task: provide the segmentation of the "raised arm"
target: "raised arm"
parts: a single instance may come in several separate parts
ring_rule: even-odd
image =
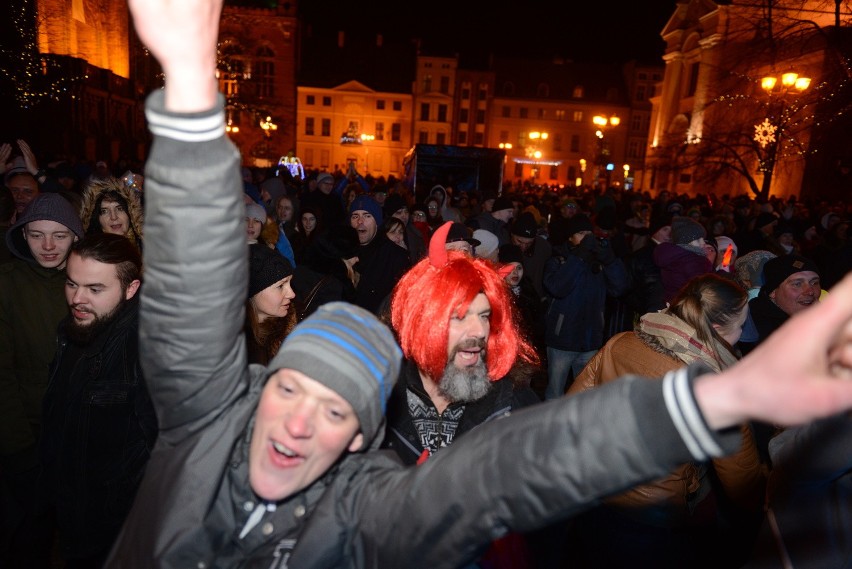
[[[188,430],[215,419],[217,410],[226,407],[239,389],[246,372],[246,356],[242,337],[243,307],[246,292],[247,258],[243,216],[237,214],[243,206],[238,152],[224,134],[223,99],[217,95],[215,76],[216,40],[222,0],[130,0],[130,5],[137,32],[166,71],[165,89],[151,94],[146,105],[146,116],[155,140],[146,164],[145,241],[144,255],[145,281],[142,291],[140,326],[141,361],[158,411],[161,439],[176,441]]]
[[[739,363],[719,374],[702,378],[696,383],[695,394],[706,420],[711,427],[719,429],[750,419],[787,426],[801,424],[852,408],[852,297],[852,274],[848,276],[834,287],[825,300],[793,317]]]

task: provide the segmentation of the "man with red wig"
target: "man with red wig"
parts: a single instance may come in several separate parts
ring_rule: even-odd
[[[540,402],[529,386],[524,368],[538,363],[534,350],[520,333],[509,291],[496,265],[486,260],[445,248],[445,242],[452,223],[448,222],[437,230],[430,241],[429,255],[406,273],[394,289],[391,306],[391,322],[405,357],[398,382],[391,396],[387,412],[388,426],[383,447],[394,449],[406,464],[414,464],[453,442],[454,438],[488,420],[507,414],[513,409]]]

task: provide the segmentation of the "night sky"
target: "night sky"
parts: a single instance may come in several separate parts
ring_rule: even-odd
[[[664,45],[659,34],[675,10],[675,0],[651,0],[647,2],[620,2],[593,0],[585,2],[528,0],[512,4],[477,0],[431,0],[427,2],[378,0],[335,2],[324,0],[301,0],[299,7],[303,20],[311,26],[316,34],[335,33],[339,30],[373,36],[378,33],[388,38],[421,37],[426,51],[439,50],[453,52],[549,58],[559,56],[577,61],[620,63],[633,59],[643,62],[660,62]]]

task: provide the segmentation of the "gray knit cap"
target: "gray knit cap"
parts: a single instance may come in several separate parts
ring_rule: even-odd
[[[390,329],[369,312],[359,307],[343,302],[331,302],[322,305],[310,316],[295,327],[290,333],[267,368],[271,373],[283,368],[296,370],[336,392],[352,406],[359,420],[364,443],[360,450],[366,450],[377,437],[383,424],[387,401],[399,375],[402,353]]]
[[[672,231],[672,242],[679,245],[686,245],[699,238],[706,238],[706,230],[701,224],[696,222],[692,218],[684,216],[674,216],[671,223]]]
[[[6,245],[13,254],[26,261],[35,261],[24,237],[22,229],[28,222],[45,220],[59,223],[65,226],[79,238],[83,236],[84,231],[80,217],[69,201],[57,193],[40,193],[26,207],[20,216],[6,234]]]

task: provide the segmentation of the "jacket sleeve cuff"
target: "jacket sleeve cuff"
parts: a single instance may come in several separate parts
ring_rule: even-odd
[[[161,89],[153,92],[147,97],[145,113],[150,131],[156,136],[187,142],[200,142],[214,140],[224,136],[225,131],[224,96],[219,92],[217,99],[217,104],[214,108],[207,111],[192,113],[176,113],[165,110],[165,92]]]

